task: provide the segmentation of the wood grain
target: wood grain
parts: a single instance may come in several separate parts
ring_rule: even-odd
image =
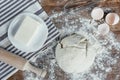
[[[60,4],[58,6],[56,0],[44,0],[44,3],[43,1],[42,5],[45,11],[49,14],[51,14],[51,11],[55,9],[57,7],[62,8],[65,4],[67,1],[67,0],[64,1]],[[107,6],[112,8],[116,10],[120,13],[120,0],[101,0],[100,4],[98,5],[103,6]],[[116,75],[115,73],[117,72],[115,72],[116,70],[114,67],[115,66],[119,67],[119,68],[116,69],[120,71],[120,69],[119,64],[120,66],[120,61],[119,59],[118,63],[113,66],[113,70],[114,71],[112,71],[107,75],[107,79],[105,80],[114,80]],[[23,73],[22,71],[18,71],[18,72],[9,78],[8,80],[24,80]],[[115,29],[113,31],[118,34],[118,38],[120,41],[120,34],[119,30],[120,30],[120,25],[117,26],[119,29],[117,32]],[[65,76],[61,74],[63,73],[62,72],[57,72],[58,76],[60,75]],[[63,78],[61,76],[58,78]],[[62,80],[64,79],[60,79],[58,80]],[[67,80],[69,79],[65,79],[63,80]],[[119,72],[118,74],[120,74]]]

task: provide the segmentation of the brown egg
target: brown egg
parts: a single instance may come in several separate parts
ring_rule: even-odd
[[[107,14],[107,15],[105,19],[106,23],[110,25],[114,25],[118,23],[119,23],[119,21],[120,19],[118,14],[114,13],[111,13]]]
[[[92,10],[91,15],[91,17],[95,20],[99,20],[103,18],[104,14],[104,12],[102,8],[96,7]]]

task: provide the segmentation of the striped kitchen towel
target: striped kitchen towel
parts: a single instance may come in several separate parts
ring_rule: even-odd
[[[40,5],[38,1],[36,0],[0,0],[0,47],[2,47],[7,50],[26,59],[30,60],[35,54],[47,47],[48,43],[49,43],[53,40],[59,36],[59,33],[55,26],[49,18],[45,11],[43,9]],[[27,53],[21,51],[14,47],[11,43],[8,38],[7,32],[10,22],[19,14],[23,12],[28,12],[33,13],[37,15],[42,18],[48,27],[48,37],[45,43],[41,49],[35,52]],[[0,61],[0,80],[5,80],[15,73],[16,72],[19,70],[5,63]]]

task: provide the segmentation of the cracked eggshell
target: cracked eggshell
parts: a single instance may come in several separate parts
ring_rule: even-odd
[[[120,19],[119,15],[115,13],[111,13],[107,14],[107,15],[105,19],[106,23],[110,25],[117,25],[115,24],[119,23]]]
[[[96,7],[92,10],[91,15],[91,17],[95,20],[99,20],[103,18],[104,14],[104,12],[102,8]]]
[[[105,23],[101,24],[98,26],[98,31],[101,35],[105,35],[109,33],[110,29],[109,25]]]

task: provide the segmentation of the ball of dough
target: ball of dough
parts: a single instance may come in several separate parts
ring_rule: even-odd
[[[96,54],[97,47],[92,45],[93,44],[88,43],[90,42],[86,40],[88,39],[85,39],[85,38],[78,35],[73,35],[65,38],[57,45],[56,50],[56,59],[59,66],[62,70],[68,73],[79,73],[89,69],[89,67],[93,64]]]

